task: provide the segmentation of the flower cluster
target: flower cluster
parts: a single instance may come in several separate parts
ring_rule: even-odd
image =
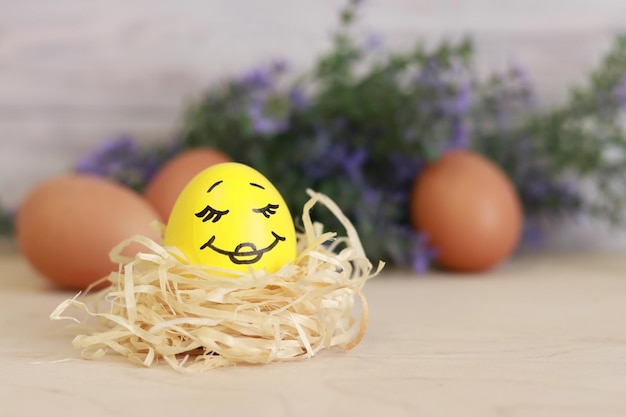
[[[503,168],[515,185],[524,207],[528,240],[536,242],[542,216],[591,212],[616,221],[624,212],[625,196],[621,184],[626,174],[626,140],[621,117],[626,101],[626,37],[620,37],[586,86],[575,89],[566,104],[545,111],[538,108],[529,75],[519,65],[485,79],[472,72],[473,49],[468,39],[429,48],[419,45],[405,52],[386,51],[379,36],[371,36],[361,43],[353,34],[360,1],[351,0],[341,14],[341,23],[333,38],[332,48],[305,74],[293,74],[284,60],[268,63],[214,86],[185,112],[183,134],[174,144],[140,150],[129,138],[110,142],[78,162],[77,170],[110,177],[141,190],[160,163],[179,149],[194,147],[213,147],[263,172],[281,191],[292,211],[297,214],[307,198],[305,191],[309,187],[332,197],[352,220],[370,257],[424,271],[437,252],[428,246],[428,236],[410,227],[408,207],[411,187],[424,165],[453,148],[468,148],[485,155]],[[338,227],[330,213],[314,211],[316,218],[330,228]]]
[[[385,51],[380,36],[371,36],[361,44],[352,33],[360,2],[352,0],[341,13],[341,24],[333,39],[333,46],[306,75],[291,76],[284,62],[262,66],[206,93],[205,99],[188,109],[183,146],[213,146],[263,171],[282,190],[293,209],[301,206],[305,197],[303,190],[312,187],[336,200],[354,222],[370,256],[423,271],[436,252],[428,247],[428,237],[412,229],[408,220],[409,192],[423,165],[453,148],[468,148],[487,156],[503,168],[516,186],[527,215],[527,241],[537,242],[537,227],[543,215],[574,214],[586,209],[616,220],[625,200],[608,184],[626,173],[624,156],[609,164],[599,157],[612,148],[624,149],[625,136],[619,125],[619,108],[626,100],[626,40],[620,38],[600,69],[591,76],[591,85],[575,90],[568,104],[540,113],[530,77],[519,65],[483,80],[472,72],[473,49],[470,42],[444,43],[430,50],[420,45],[406,52]],[[595,183],[602,199],[585,199],[581,183]],[[321,213],[317,213],[323,222],[333,223]]]
[[[163,162],[177,152],[181,147],[175,143],[168,146],[161,146],[154,148],[147,148],[139,146],[135,140],[128,136],[121,136],[103,141],[97,148],[80,158],[74,166],[75,172],[91,174],[109,178],[132,189],[139,191],[146,185]]]

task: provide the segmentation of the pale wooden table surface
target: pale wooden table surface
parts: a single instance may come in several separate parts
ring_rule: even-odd
[[[93,362],[76,359],[53,362],[78,356],[69,343],[74,332],[65,322],[50,322],[47,316],[58,303],[72,294],[53,291],[25,265],[13,251],[0,251],[0,370],[0,416],[192,416],[196,415],[299,416],[483,416],[532,417],[587,416],[626,416],[626,256],[611,254],[521,256],[490,274],[466,277],[437,274],[418,276],[391,270],[368,283],[366,291],[370,306],[370,327],[363,343],[351,352],[327,351],[309,360],[263,366],[243,366],[213,370],[197,376],[181,375],[164,366],[144,370],[114,356]]]

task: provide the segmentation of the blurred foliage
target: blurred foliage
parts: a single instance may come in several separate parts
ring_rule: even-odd
[[[4,209],[0,208],[0,236],[10,236],[14,232],[13,223],[13,214]]]
[[[626,174],[626,135],[624,131],[624,109],[626,105],[626,35],[615,38],[613,47],[596,70],[591,73],[586,84],[572,89],[568,101],[556,107],[540,111],[533,106],[527,76],[514,69],[512,74],[496,75],[479,84],[480,96],[473,107],[472,126],[472,147],[499,163],[514,181],[522,199],[527,215],[546,213],[569,214],[582,212],[595,214],[612,222],[624,221],[626,195],[623,185]]]
[[[431,48],[419,42],[412,50],[398,52],[384,49],[376,37],[360,42],[355,34],[359,2],[351,1],[343,11],[330,51],[320,57],[308,73],[290,78],[282,62],[255,69],[209,90],[186,114],[183,146],[213,146],[264,172],[283,193],[295,214],[306,200],[305,189],[310,187],[331,196],[354,222],[371,257],[422,269],[433,253],[427,249],[427,237],[411,229],[408,222],[409,188],[423,166],[451,148],[468,148],[485,155],[501,166],[514,182],[528,217],[550,214],[570,215],[588,211],[616,221],[624,212],[624,194],[620,185],[626,171],[621,113],[626,97],[623,84],[626,67],[626,38],[618,38],[612,50],[591,77],[588,86],[574,89],[569,100],[554,109],[538,110],[530,76],[519,66],[481,80],[473,68],[474,53],[471,41],[443,42]],[[318,219],[333,228],[333,219],[321,212]]]

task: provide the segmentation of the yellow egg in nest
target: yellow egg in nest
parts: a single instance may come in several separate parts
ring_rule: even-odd
[[[351,349],[360,343],[367,329],[368,309],[362,289],[365,282],[379,273],[384,264],[380,261],[375,269],[366,256],[355,228],[332,200],[324,195],[307,189],[310,198],[302,207],[301,226],[296,232],[290,212],[277,189],[261,174],[249,166],[228,162],[209,167],[192,179],[179,196],[165,229],[164,246],[145,236],[137,235],[121,242],[110,251],[111,260],[119,264],[118,272],[108,275],[109,286],[100,292],[64,300],[51,315],[52,319],[75,319],[67,314],[67,309],[77,309],[87,313],[84,334],[77,335],[72,342],[85,359],[95,359],[108,352],[119,353],[140,366],[151,366],[163,361],[180,372],[198,372],[217,367],[242,363],[255,364],[311,358],[324,348]],[[343,226],[345,236],[333,231],[325,231],[323,225],[312,220],[311,211],[317,203],[328,209]],[[144,245],[144,249],[133,257],[122,256],[123,249],[132,244]],[[102,303],[110,303],[109,308],[101,309]]]
[[[251,270],[265,269],[268,273],[274,272],[293,260],[296,255],[296,235],[292,216],[283,198],[274,185],[259,172],[249,166],[233,162],[226,162],[209,167],[194,177],[183,190],[175,204],[166,228],[164,245],[177,247],[185,256],[189,263],[205,265],[247,273]]]

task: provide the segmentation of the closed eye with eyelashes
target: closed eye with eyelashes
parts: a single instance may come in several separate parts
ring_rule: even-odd
[[[229,213],[229,210],[225,210],[223,211],[215,209],[208,205],[204,209],[194,215],[199,218],[203,218],[202,221],[205,222],[211,220],[214,224],[221,219],[221,217]]]
[[[262,208],[256,209],[251,210],[256,213],[260,213],[264,215],[268,219],[271,215],[276,214],[276,210],[280,207],[278,204],[271,204],[271,203]]]

